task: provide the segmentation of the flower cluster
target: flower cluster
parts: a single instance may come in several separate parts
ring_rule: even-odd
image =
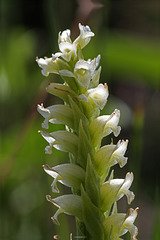
[[[58,39],[59,51],[50,58],[41,58],[36,60],[38,64],[42,69],[42,74],[47,77],[51,72],[60,75],[64,82],[63,84],[57,83],[50,83],[47,87],[48,92],[62,99],[65,103],[55,105],[45,108],[42,104],[38,106],[38,111],[44,118],[42,125],[41,135],[49,144],[45,149],[46,154],[52,154],[52,147],[69,153],[69,162],[51,167],[47,164],[43,166],[45,172],[53,178],[52,190],[56,195],[59,191],[57,182],[71,188],[71,194],[61,195],[53,199],[48,194],[46,199],[59,208],[52,218],[55,223],[59,225],[58,216],[60,213],[64,213],[76,216],[79,236],[89,239],[98,240],[122,239],[120,237],[129,231],[132,239],[136,239],[138,230],[134,223],[137,213],[138,208],[134,209],[129,209],[127,213],[118,213],[117,206],[117,201],[125,195],[129,205],[134,198],[133,192],[129,190],[133,180],[133,173],[127,173],[125,179],[114,179],[113,169],[111,172],[111,167],[118,163],[121,168],[127,163],[127,157],[124,156],[127,148],[128,141],[121,140],[115,145],[112,140],[111,144],[101,147],[101,143],[103,138],[111,134],[117,137],[122,129],[118,125],[120,116],[120,112],[117,108],[109,115],[100,116],[100,110],[102,110],[107,102],[109,93],[107,84],[99,84],[101,67],[99,67],[100,55],[93,59],[84,60],[82,50],[90,41],[94,34],[89,27],[79,24],[80,35],[72,42],[69,29],[59,33]],[[64,124],[66,129],[52,132],[47,132],[50,124]]]

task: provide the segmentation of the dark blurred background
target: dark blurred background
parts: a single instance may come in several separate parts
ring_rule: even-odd
[[[160,4],[159,0],[104,0],[95,2],[90,0],[22,0],[1,0],[0,5],[0,182],[0,239],[5,240],[33,240],[53,239],[53,234],[59,234],[62,239],[69,239],[69,234],[74,231],[74,222],[72,217],[60,216],[61,225],[55,228],[50,218],[56,210],[45,198],[46,193],[52,195],[50,185],[53,180],[42,171],[42,164],[47,163],[53,166],[69,156],[53,149],[53,155],[49,156],[44,154],[44,149],[47,144],[37,131],[41,128],[42,118],[37,114],[36,105],[43,102],[46,107],[59,101],[45,92],[45,87],[49,81],[57,81],[57,77],[51,75],[47,78],[41,75],[40,70],[35,61],[36,56],[42,57],[49,56],[58,51],[57,38],[58,32],[67,29],[71,29],[73,38],[78,35],[78,23],[88,24],[96,35],[84,51],[85,59],[92,58],[100,54],[102,67],[101,82],[106,82],[109,86],[110,97],[102,114],[110,114],[116,108],[121,109],[121,118],[120,123],[122,130],[118,139],[114,139],[115,144],[120,139],[129,139],[129,145],[127,153],[128,163],[122,170],[115,166],[115,176],[124,178],[127,171],[133,171],[135,178],[131,189],[135,192],[136,197],[131,207],[139,207],[139,214],[136,223],[139,229],[138,239],[147,240],[160,240],[160,234],[160,146],[160,94],[159,90],[160,82]],[[120,212],[127,211],[128,207],[125,199],[124,200],[119,203]],[[129,239],[127,234],[124,239]]]

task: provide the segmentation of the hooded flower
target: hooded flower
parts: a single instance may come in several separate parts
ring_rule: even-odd
[[[123,141],[125,140],[119,140],[117,144],[115,145],[112,143],[108,145],[106,145],[102,147],[96,152],[94,157],[96,170],[99,175],[102,179],[102,182],[107,177],[110,167],[111,167],[118,163],[120,167],[123,167],[127,162],[127,157],[124,156],[127,149],[128,141],[129,140]]]
[[[92,88],[87,91],[89,101],[92,103],[93,100],[93,102],[98,108],[102,110],[106,104],[109,93],[108,92],[108,88],[107,84],[103,85],[104,84],[99,84],[96,88]]]
[[[79,44],[82,50],[90,41],[92,36],[93,38],[94,34],[91,30],[89,26],[84,26],[79,23],[79,26],[80,34],[74,42],[77,44]]]
[[[74,134],[70,132],[62,130],[54,132],[48,133],[47,131],[43,131],[41,130],[40,132],[42,136],[49,144],[50,145],[45,148],[45,152],[48,154],[51,154],[52,152],[52,147],[56,148],[56,149],[61,151],[73,153],[76,157],[77,153],[78,149],[77,150],[78,142],[78,137]]]
[[[113,113],[110,115],[105,115],[97,117],[96,119],[92,121],[89,127],[92,140],[92,144],[97,148],[99,148],[101,141],[103,137],[107,136],[113,132],[114,135],[117,136],[119,135],[121,129],[119,125],[118,127],[118,124],[120,116],[120,111],[116,109],[115,109]]]
[[[114,213],[104,220],[104,225],[105,235],[106,239],[121,239],[120,237],[129,231],[131,235],[132,240],[137,240],[136,235],[137,237],[138,231],[138,230],[136,226],[135,227],[134,222],[137,216],[138,208],[135,209],[135,210],[131,208],[131,209],[128,210],[127,214],[119,213]]]
[[[102,185],[100,190],[101,202],[101,207],[103,211],[108,213],[109,214],[110,209],[114,202],[120,199],[125,195],[127,196],[128,201],[129,205],[133,200],[134,198],[134,194],[129,189],[133,181],[133,173],[127,173],[125,179],[112,179],[108,181],[107,181],[103,184]]]
[[[90,59],[86,61],[82,59],[82,60],[77,61],[75,65],[74,70],[73,72],[69,70],[65,69],[66,70],[61,70],[60,73],[62,76],[71,77],[75,78],[79,85],[85,88],[89,88],[88,87],[92,79],[96,77],[96,68],[98,67],[100,60],[100,55],[98,55],[97,58],[92,59],[94,60],[90,60]]]
[[[58,56],[57,54],[55,59],[54,61],[52,57],[50,58],[43,58],[45,59],[41,58],[39,59],[37,58],[36,60],[40,68],[41,66],[42,70],[43,71],[41,71],[44,76],[48,76],[50,72],[51,73],[59,74],[58,69],[57,61],[55,60],[59,57],[59,53]]]
[[[45,118],[44,122],[42,124],[42,128],[46,128],[47,129],[49,128],[48,123],[49,122],[53,124],[65,124],[70,127],[73,128],[73,122],[72,117],[73,119],[73,113],[70,107],[69,107],[65,105],[58,104],[47,108],[44,108],[43,104],[39,105],[37,107],[38,112]]]

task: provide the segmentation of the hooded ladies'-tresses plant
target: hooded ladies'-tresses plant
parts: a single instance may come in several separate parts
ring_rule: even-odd
[[[105,106],[109,94],[107,84],[99,84],[101,67],[99,67],[100,55],[93,59],[84,60],[82,50],[90,41],[94,34],[89,27],[79,24],[80,35],[72,42],[70,36],[70,29],[59,33],[58,42],[60,52],[55,53],[49,58],[41,58],[36,60],[38,64],[42,69],[42,74],[47,77],[51,72],[60,75],[64,82],[63,84],[57,83],[50,83],[47,87],[47,91],[63,100],[65,104],[59,104],[44,108],[43,104],[38,105],[38,112],[45,118],[41,128],[48,129],[50,124],[64,124],[66,129],[52,132],[45,130],[40,131],[43,137],[49,144],[45,149],[45,153],[52,154],[52,147],[62,151],[69,152],[69,161],[67,160],[65,164],[50,167],[47,164],[43,166],[46,173],[53,177],[52,190],[55,194],[59,192],[57,182],[71,188],[71,194],[61,195],[52,199],[48,194],[46,199],[59,208],[52,218],[55,223],[59,225],[58,216],[60,213],[64,213],[75,216],[77,225],[77,234],[81,239],[94,240],[119,240],[125,233],[129,231],[132,239],[136,239],[138,230],[134,223],[137,214],[138,208],[134,209],[130,208],[127,213],[118,213],[117,206],[117,201],[126,195],[129,205],[134,198],[134,194],[129,189],[133,180],[133,173],[127,173],[124,179],[114,179],[113,170],[111,172],[111,167],[118,163],[121,168],[127,163],[127,157],[124,156],[127,148],[128,141],[121,140],[116,144],[112,143],[101,147],[101,142],[104,137],[113,133],[116,138],[119,134],[121,129],[118,125],[120,114],[119,110],[115,109],[111,115],[106,115],[100,116],[100,112]]]

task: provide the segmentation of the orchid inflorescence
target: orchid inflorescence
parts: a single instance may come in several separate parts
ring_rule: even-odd
[[[134,198],[133,192],[129,190],[133,180],[133,173],[127,173],[125,179],[114,179],[114,174],[111,167],[118,163],[121,168],[127,163],[127,157],[124,156],[127,148],[128,140],[123,140],[114,145],[113,141],[108,145],[101,146],[102,139],[112,133],[117,137],[122,129],[118,125],[120,114],[119,110],[115,109],[111,115],[106,115],[100,116],[100,112],[106,104],[109,93],[107,84],[99,84],[99,80],[101,71],[101,67],[99,67],[100,55],[93,59],[84,60],[82,50],[90,41],[94,34],[89,27],[79,24],[80,35],[72,42],[70,35],[70,30],[66,30],[58,34],[58,43],[60,52],[53,54],[51,58],[41,58],[36,60],[38,64],[42,69],[42,74],[47,77],[51,72],[60,75],[64,82],[63,84],[52,82],[47,87],[47,91],[63,100],[65,104],[58,104],[45,108],[42,104],[38,106],[38,111],[44,118],[42,125],[41,135],[49,144],[45,149],[46,154],[52,154],[52,147],[62,151],[69,152],[69,161],[52,167],[46,164],[43,167],[46,173],[53,177],[52,190],[55,193],[59,193],[57,182],[71,188],[71,194],[61,195],[53,199],[48,194],[46,199],[59,208],[52,218],[55,223],[59,225],[58,216],[60,213],[64,213],[75,216],[77,224],[77,230],[78,236],[88,240],[104,240],[121,239],[120,237],[129,231],[132,239],[136,239],[138,230],[134,223],[137,214],[138,208],[134,209],[130,208],[127,213],[118,213],[117,206],[117,201],[126,195],[129,205]],[[66,129],[52,132],[48,132],[49,124],[64,124]]]

